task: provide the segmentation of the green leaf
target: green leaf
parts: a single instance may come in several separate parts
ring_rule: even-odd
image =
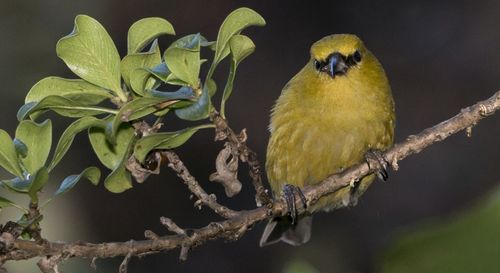
[[[154,40],[149,51],[147,52],[135,53],[125,56],[121,62],[121,73],[125,83],[130,87],[130,78],[133,71],[139,68],[151,68],[156,66],[161,63],[161,55],[157,40]]]
[[[25,103],[34,102],[38,102],[46,97],[54,95],[64,97],[81,103],[85,105],[94,105],[98,104],[104,100],[113,97],[107,90],[83,80],[79,79],[67,79],[56,77],[47,77],[36,83],[30,90],[26,96]]]
[[[230,53],[229,44],[230,39],[235,35],[240,33],[244,28],[251,26],[263,26],[267,23],[260,15],[254,11],[248,8],[239,8],[228,15],[222,24],[219,30],[217,40],[216,46],[216,50],[213,62],[207,75],[207,79],[211,77],[213,72],[218,64]]]
[[[90,181],[93,185],[97,185],[99,183],[100,177],[101,174],[99,169],[95,167],[88,167],[83,171],[79,174],[75,175],[71,175],[65,178],[56,192],[55,192],[54,196],[56,196],[64,193],[68,191],[73,188],[80,179],[84,178]]]
[[[171,44],[169,48],[165,51],[164,56],[165,62],[169,69],[175,77],[192,87],[195,88],[199,85],[200,59],[200,47],[201,35],[197,34],[193,34],[184,37]]]
[[[165,109],[157,111],[158,112],[152,113],[157,117],[161,117],[165,116],[168,112],[170,112],[171,109],[169,108],[165,108]]]
[[[167,80],[167,78],[171,73],[171,71],[170,71],[165,63],[166,62],[161,62],[161,63],[154,67],[148,70],[152,75],[161,80],[164,82],[168,81]]]
[[[89,129],[89,138],[92,146],[96,154],[101,162],[109,169],[114,170],[120,163],[124,155],[127,151],[128,145],[133,141],[134,137],[134,129],[131,125],[126,123],[122,123],[116,135],[116,143],[114,144],[110,143],[107,139],[105,129],[101,128],[94,127]],[[106,121],[107,122],[111,121],[109,117]]]
[[[38,199],[37,194],[45,185],[48,181],[49,176],[47,170],[44,166],[37,171],[34,175],[30,176],[30,180],[31,184],[28,191],[28,194],[30,197],[34,202],[38,202]]]
[[[133,91],[137,94],[141,96],[144,96],[145,90],[149,89],[150,88],[155,85],[156,80],[152,77],[150,71],[147,69],[143,68],[139,68],[134,70],[133,70],[130,75],[130,85]]]
[[[6,207],[17,206],[15,203],[3,197],[0,197],[0,209],[2,209]]]
[[[171,72],[165,63],[166,62],[163,62],[158,65],[150,69],[146,70],[150,73],[147,75],[151,75],[165,83],[176,85],[186,85],[186,83],[178,78],[172,73]],[[205,61],[207,60],[200,60],[200,65]]]
[[[46,120],[42,123],[38,124],[30,120],[21,121],[16,130],[16,138],[22,141],[27,147],[27,157],[21,158],[21,162],[29,173],[32,174],[38,171],[45,163],[49,154],[52,142],[52,125],[50,120]]]
[[[149,90],[146,94],[146,96],[156,98],[160,98],[164,100],[191,100],[195,99],[195,94],[192,88],[186,87],[182,87],[177,90],[177,91],[173,92],[169,92],[157,90]]]
[[[115,167],[112,172],[108,175],[104,182],[105,188],[114,193],[120,193],[128,189],[132,188],[132,182],[130,172],[126,169],[125,165],[129,158],[135,141],[130,141],[127,146],[125,151],[122,156],[119,163]]]
[[[28,149],[27,147],[21,140],[14,138],[13,142],[15,147],[16,151],[20,158],[24,158],[26,157],[28,153]]]
[[[113,142],[120,124],[141,118],[150,114],[164,109],[180,100],[187,99],[192,99],[194,95],[193,90],[187,87],[183,87],[175,92],[164,92],[155,90],[149,93],[150,97],[143,97],[135,99],[122,106],[120,110],[113,120],[110,138]]]
[[[162,18],[156,17],[150,17],[148,18],[144,18],[136,22],[129,28],[128,35],[128,54],[140,52],[145,46],[156,38],[162,35],[176,35],[172,25],[166,20]]]
[[[123,192],[128,189],[132,188],[132,182],[130,173],[126,170],[125,166],[123,164],[119,166],[105,179],[104,184],[107,190],[114,193],[119,193]]]
[[[208,89],[208,93],[210,97],[214,95],[216,93],[217,87],[217,86],[214,80],[212,79],[207,79],[207,80],[204,87]]]
[[[59,40],[56,46],[57,55],[61,58],[74,73],[83,79],[91,83],[107,89],[112,90],[123,102],[128,99],[121,88],[120,79],[120,58],[117,50],[111,38],[102,25],[94,19],[85,15],[78,15],[75,19],[75,26],[73,32],[67,36]]]
[[[183,144],[195,133],[199,130],[203,128],[211,128],[214,126],[212,124],[208,124],[184,129],[179,131],[173,132],[167,132],[155,133],[144,137],[138,140],[135,145],[134,150],[134,155],[139,162],[143,162],[150,151],[157,149],[170,149],[175,148]]]
[[[229,47],[232,55],[230,66],[230,70],[223,93],[221,104],[221,113],[222,117],[225,117],[225,104],[232,92],[237,67],[241,61],[251,54],[255,49],[255,45],[251,39],[244,35],[234,35],[229,42]]]
[[[88,106],[76,101],[74,101],[64,97],[51,95],[44,98],[38,102],[30,102],[24,105],[18,110],[17,117],[19,121],[23,120],[29,116],[33,119],[35,119],[44,112],[48,110],[52,110],[63,116],[70,117],[76,117],[91,116],[106,113],[116,114],[117,110],[94,106]]]
[[[203,90],[201,95],[196,102],[191,105],[184,108],[176,109],[175,114],[180,118],[186,120],[194,121],[203,119],[208,117],[212,106],[211,103],[209,93],[209,89],[205,86]]]
[[[6,131],[0,129],[0,166],[10,173],[19,177],[23,177],[23,173],[18,161],[18,158],[15,146],[12,139]]]
[[[243,35],[235,35],[230,39],[229,46],[231,52],[232,60],[237,65],[244,59],[249,56],[249,55],[255,51],[255,45],[251,39],[247,36]]]
[[[192,101],[179,101],[169,106],[169,108],[174,110],[177,109],[185,108],[190,106],[194,104],[193,103]],[[157,114],[156,112],[155,114]]]
[[[138,119],[148,115],[160,109],[156,106],[166,100],[159,98],[145,97],[141,97],[133,100],[127,103],[121,107],[119,112],[114,118],[112,122],[110,139],[114,142],[115,136],[119,128],[122,123]]]
[[[106,122],[91,116],[78,119],[68,126],[61,136],[58,143],[56,148],[52,159],[48,167],[49,172],[57,165],[67,152],[73,141],[75,136],[82,131],[92,127],[98,127],[104,129],[106,126]]]
[[[176,75],[172,73],[168,75],[166,80],[165,82],[172,85],[187,86],[189,86],[194,87],[187,83]]]
[[[31,185],[31,180],[22,178],[16,177],[15,178],[7,180],[1,180],[1,185],[5,188],[17,193],[27,193],[30,185]]]

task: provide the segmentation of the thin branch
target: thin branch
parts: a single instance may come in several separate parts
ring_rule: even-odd
[[[229,127],[227,121],[214,111],[210,118],[216,127],[216,140],[222,140],[226,139],[234,151],[236,151],[242,161],[247,163],[249,167],[249,174],[252,180],[256,193],[256,201],[258,206],[264,205],[265,206],[270,206],[272,201],[267,191],[262,182],[260,164],[257,157],[257,154],[246,145],[246,133],[245,129],[238,135]]]
[[[130,261],[132,256],[133,256],[133,251],[131,250],[125,257],[119,267],[119,273],[127,273],[128,269],[128,265]]]
[[[212,223],[202,228],[190,230],[190,235],[178,234],[159,237],[152,240],[136,241],[133,245],[129,242],[121,242],[94,244],[78,242],[74,243],[46,242],[39,244],[37,242],[15,239],[11,236],[2,236],[3,242],[8,248],[2,250],[0,257],[0,263],[10,260],[22,260],[34,257],[45,257],[57,255],[68,258],[72,257],[103,258],[132,255],[137,256],[180,248],[184,248],[180,257],[187,255],[187,250],[200,245],[210,240],[221,238],[238,239],[251,227],[258,222],[284,214],[286,205],[283,200],[276,200],[269,207],[262,207],[247,211],[238,212],[235,216],[223,221]],[[493,97],[462,110],[458,115],[431,128],[424,130],[420,134],[411,136],[404,141],[395,145],[383,154],[395,170],[398,168],[397,162],[410,155],[418,153],[432,144],[443,140],[453,134],[476,125],[482,119],[500,109],[500,90]],[[310,206],[320,199],[319,198],[349,185],[350,183],[378,170],[370,168],[367,163],[361,163],[346,170],[341,173],[330,176],[321,183],[302,190]],[[181,178],[185,179],[184,175],[183,166],[174,153],[167,153],[171,158],[171,162]]]
[[[160,220],[161,224],[167,228],[170,231],[176,234],[181,235],[185,235],[186,237],[186,232],[182,229],[174,222],[169,218],[165,217],[161,217]]]
[[[197,181],[195,177],[193,177],[183,163],[179,158],[177,154],[172,151],[161,151],[162,155],[167,158],[168,162],[168,166],[177,173],[178,177],[187,185],[189,189],[198,199],[200,203],[205,205],[210,208],[215,212],[225,218],[231,218],[237,216],[238,212],[232,210],[224,206],[217,203],[215,196],[207,194]]]
[[[58,254],[60,255],[56,255],[48,257],[44,257],[37,262],[37,265],[42,272],[45,273],[49,273],[53,272],[56,273],[60,273],[59,269],[58,268],[58,264],[63,260],[62,255]]]
[[[230,144],[226,142],[223,149],[218,154],[215,162],[216,168],[216,172],[211,174],[208,180],[219,183],[223,186],[225,190],[226,196],[231,197],[235,196],[241,191],[242,187],[242,183],[238,179],[238,173],[239,157],[234,151]]]

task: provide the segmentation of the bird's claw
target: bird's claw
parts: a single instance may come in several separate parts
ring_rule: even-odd
[[[389,163],[380,150],[373,150],[373,149],[368,151],[365,155],[365,159],[368,164],[370,169],[371,169],[378,166],[381,168],[376,172],[378,178],[383,181],[386,181],[388,178],[388,169]]]
[[[292,226],[293,225],[297,224],[298,212],[296,205],[296,195],[298,194],[299,197],[304,208],[305,210],[307,207],[307,201],[301,189],[293,185],[289,184],[285,184],[283,187],[283,197],[287,205],[288,214],[291,219]]]

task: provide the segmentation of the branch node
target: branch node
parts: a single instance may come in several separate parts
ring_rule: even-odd
[[[202,208],[203,201],[200,199],[198,199],[198,200],[194,202],[193,206],[197,208],[199,210],[203,209]]]
[[[0,236],[0,253],[7,253],[11,248],[13,241],[14,243],[15,238],[11,233],[7,232],[3,232]]]
[[[216,222],[211,222],[208,226],[211,228],[218,230],[218,232],[222,231],[224,228],[220,223]]]
[[[144,234],[145,238],[155,241],[159,239],[161,237],[152,231],[150,230],[145,230]]]
[[[490,108],[483,104],[480,104],[479,106],[480,110],[479,108],[479,113],[482,117],[486,117],[490,115],[495,111],[493,107]]]
[[[392,161],[390,163],[391,166],[394,171],[398,171],[399,169],[398,161],[397,157],[393,157]]]
[[[217,199],[216,195],[212,193],[213,194],[209,194],[208,197],[209,198],[213,201],[216,202],[217,200]]]
[[[61,273],[58,268],[58,263],[62,261],[62,256],[63,255],[59,254],[58,255],[48,256],[46,256],[41,259],[37,262],[37,265],[42,272],[45,273],[53,273],[51,272],[57,273]]]
[[[143,167],[137,160],[134,155],[130,156],[125,166],[130,173],[138,183],[142,183],[152,174],[159,174],[160,172],[161,160],[162,162],[161,154],[157,152],[153,152],[147,160],[153,164],[149,164],[145,163],[146,167]]]
[[[215,130],[216,134],[215,141],[227,139],[233,150],[233,156],[239,157],[240,161],[247,163],[249,170],[249,174],[256,192],[256,202],[258,206],[272,202],[263,185],[261,177],[260,164],[254,151],[251,150],[246,144],[247,136],[245,128],[237,136],[234,132],[228,125],[227,121],[215,111],[210,116],[211,121],[213,122],[216,128]]]
[[[176,234],[186,236],[186,232],[176,224],[169,218],[165,217],[160,217],[160,221],[163,226],[164,226],[170,231]]]
[[[160,153],[169,161],[168,166],[176,172],[178,177],[180,177],[184,183],[195,197],[199,199],[194,203],[194,206],[201,210],[201,205],[205,205],[220,215],[225,218],[230,218],[236,215],[237,213],[226,207],[217,203],[214,198],[211,198],[200,185],[196,179],[196,178],[191,175],[186,167],[183,163],[179,158],[177,154],[169,150],[165,150]]]
[[[248,230],[248,226],[245,222],[245,224],[241,226],[238,230],[234,232],[232,237],[230,239],[235,241],[242,237],[246,232]]]
[[[466,129],[466,135],[469,139],[472,135],[472,127],[475,125],[471,125],[470,127],[469,125]]]
[[[209,177],[209,181],[221,183],[224,188],[226,194],[228,197],[232,197],[236,195],[240,192],[242,187],[242,183],[237,179],[238,171],[238,165],[239,161],[237,151],[234,151],[231,146],[227,141],[223,148],[219,153],[216,159],[216,172],[211,174]]]

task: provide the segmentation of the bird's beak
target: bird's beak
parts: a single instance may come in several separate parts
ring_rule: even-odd
[[[333,78],[337,75],[341,75],[345,73],[347,71],[348,67],[346,63],[345,62],[345,58],[342,54],[338,53],[334,53],[329,56],[328,69],[328,71],[329,75]]]

